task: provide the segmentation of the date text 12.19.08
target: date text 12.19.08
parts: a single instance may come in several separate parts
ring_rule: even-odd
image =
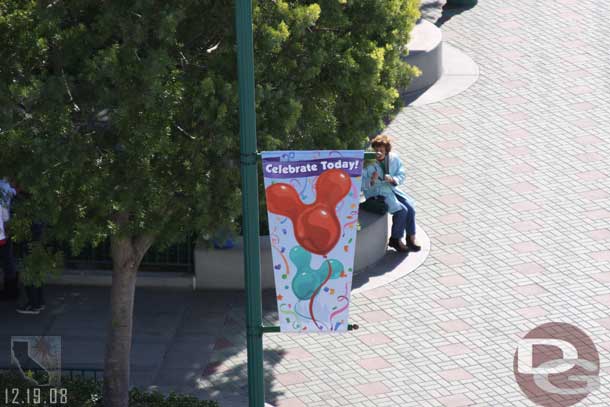
[[[66,405],[68,402],[68,393],[66,388],[36,387],[30,388],[5,388],[3,396],[5,405],[10,406],[29,406],[57,406]]]

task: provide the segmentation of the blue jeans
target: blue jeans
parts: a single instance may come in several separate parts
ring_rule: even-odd
[[[391,235],[392,239],[401,239],[406,231],[407,236],[415,235],[416,228],[415,219],[415,209],[403,197],[396,195],[396,197],[402,208],[400,211],[393,213]]]

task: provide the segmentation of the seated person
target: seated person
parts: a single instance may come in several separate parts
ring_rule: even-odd
[[[403,252],[411,251],[416,252],[422,248],[416,243],[416,229],[414,203],[413,199],[397,187],[405,181],[405,172],[404,167],[399,157],[391,152],[392,148],[390,138],[384,135],[379,135],[372,140],[371,145],[376,154],[376,162],[363,170],[362,187],[366,199],[373,197],[383,196],[388,207],[388,211],[393,215],[391,235],[388,245],[398,251]],[[401,240],[406,231],[406,246]]]

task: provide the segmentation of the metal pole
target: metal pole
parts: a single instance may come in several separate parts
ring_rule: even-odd
[[[270,333],[276,333],[281,332],[280,326],[262,326],[262,330],[263,334]],[[348,328],[346,329],[349,331],[356,330],[360,329],[358,324],[348,324]]]
[[[240,168],[242,184],[243,224],[245,279],[246,296],[248,381],[249,407],[263,407],[265,403],[264,386],[262,330],[262,313],[259,248],[259,212],[258,199],[257,156],[254,73],[252,18],[252,7],[251,0],[236,0],[236,23],[239,100],[240,140]]]

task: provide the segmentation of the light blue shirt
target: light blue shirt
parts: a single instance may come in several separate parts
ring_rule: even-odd
[[[403,197],[410,205],[414,207],[414,200],[406,193],[397,187],[402,185],[406,178],[405,170],[401,160],[396,154],[390,152],[386,157],[387,161],[389,158],[389,175],[393,177],[397,185],[393,185],[383,180],[383,174],[386,174],[378,161],[368,166],[363,170],[362,181],[362,189],[366,199],[380,195],[384,197],[390,213],[394,213],[399,211],[403,208],[395,195]],[[376,171],[379,177],[371,187],[371,178]]]
[[[5,179],[0,179],[0,205],[1,205],[8,210],[10,210],[10,206],[12,199],[16,194],[16,190],[10,186],[10,185]]]

